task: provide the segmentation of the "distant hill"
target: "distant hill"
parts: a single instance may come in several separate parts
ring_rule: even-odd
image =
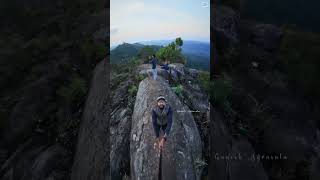
[[[185,57],[186,57],[187,61],[187,62],[186,66],[189,67],[204,70],[209,70],[210,68],[210,43],[208,42],[197,41],[189,40],[184,40],[184,42],[182,48],[182,52]],[[149,45],[158,45],[163,46],[167,45],[173,41],[174,40],[154,40],[150,41],[145,41],[139,42],[140,44]]]
[[[125,63],[133,57],[138,55],[139,51],[145,46],[137,43],[134,44],[124,43],[120,45],[119,45],[112,50],[111,49],[110,56],[110,62],[113,63],[117,64],[118,63]]]
[[[185,40],[183,45],[182,48],[182,52],[184,56],[185,56],[187,61],[186,65],[187,67],[199,69],[204,70],[209,70],[210,64],[210,43],[208,42],[193,41],[189,40]],[[138,55],[140,50],[145,46],[147,45],[151,46],[154,50],[158,50],[163,46],[167,45],[173,41],[174,40],[155,40],[151,41],[145,41],[132,44],[126,43],[124,43],[116,47],[114,47],[111,51],[111,63],[125,63],[133,57]]]

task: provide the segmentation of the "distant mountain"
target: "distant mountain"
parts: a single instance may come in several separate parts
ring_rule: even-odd
[[[128,43],[124,43],[122,44],[112,48],[110,52],[110,62],[113,64],[117,64],[126,63],[132,58],[138,56],[140,51],[145,45],[138,43],[130,44]],[[149,46],[156,51],[160,49],[161,47],[162,46],[153,45]]]
[[[186,57],[187,61],[186,67],[187,66],[193,68],[205,70],[209,70],[210,68],[210,43],[208,42],[197,41],[191,40],[184,40],[182,48],[182,52],[185,57]],[[157,45],[164,46],[174,41],[175,40],[152,40],[150,41],[145,41],[139,42],[140,44],[149,45]]]
[[[204,42],[188,40],[185,40],[182,47],[182,52],[185,57],[187,62],[186,65],[187,67],[199,69],[204,70],[209,70],[210,66],[210,43],[208,42]],[[157,51],[158,50],[163,46],[167,45],[173,41],[174,40],[153,40],[151,41],[144,41],[132,44],[126,43],[125,43],[113,48],[111,51],[111,63],[125,63],[133,57],[138,55],[139,51],[145,46],[148,45],[150,46]]]
[[[140,49],[141,50],[143,46],[143,45],[135,43],[135,44],[124,43],[120,45],[119,45],[113,49],[110,53],[110,62],[113,63],[125,63],[133,57],[138,55]]]
[[[197,41],[191,40],[185,40],[183,41],[183,45],[182,47],[183,53],[190,54],[201,55],[199,54],[206,56],[210,56],[210,43],[208,42]],[[164,46],[174,41],[175,40],[152,40],[150,41],[143,41],[139,42],[139,44],[148,45],[155,45]]]

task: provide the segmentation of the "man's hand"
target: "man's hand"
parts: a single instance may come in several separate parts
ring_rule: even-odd
[[[154,149],[156,149],[158,145],[158,148],[161,140],[158,136],[158,138],[156,138],[156,142],[154,144]]]
[[[161,138],[161,139],[159,143],[159,149],[162,149],[164,144],[164,138]]]

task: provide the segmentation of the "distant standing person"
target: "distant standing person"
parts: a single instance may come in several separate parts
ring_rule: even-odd
[[[156,80],[157,78],[157,71],[156,67],[157,63],[157,60],[155,56],[156,55],[152,55],[152,58],[150,62],[152,65],[152,69],[153,79]]]

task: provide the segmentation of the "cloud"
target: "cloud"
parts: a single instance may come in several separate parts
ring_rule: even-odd
[[[114,34],[118,33],[119,29],[116,27],[110,27],[110,34],[112,35],[116,35]]]

